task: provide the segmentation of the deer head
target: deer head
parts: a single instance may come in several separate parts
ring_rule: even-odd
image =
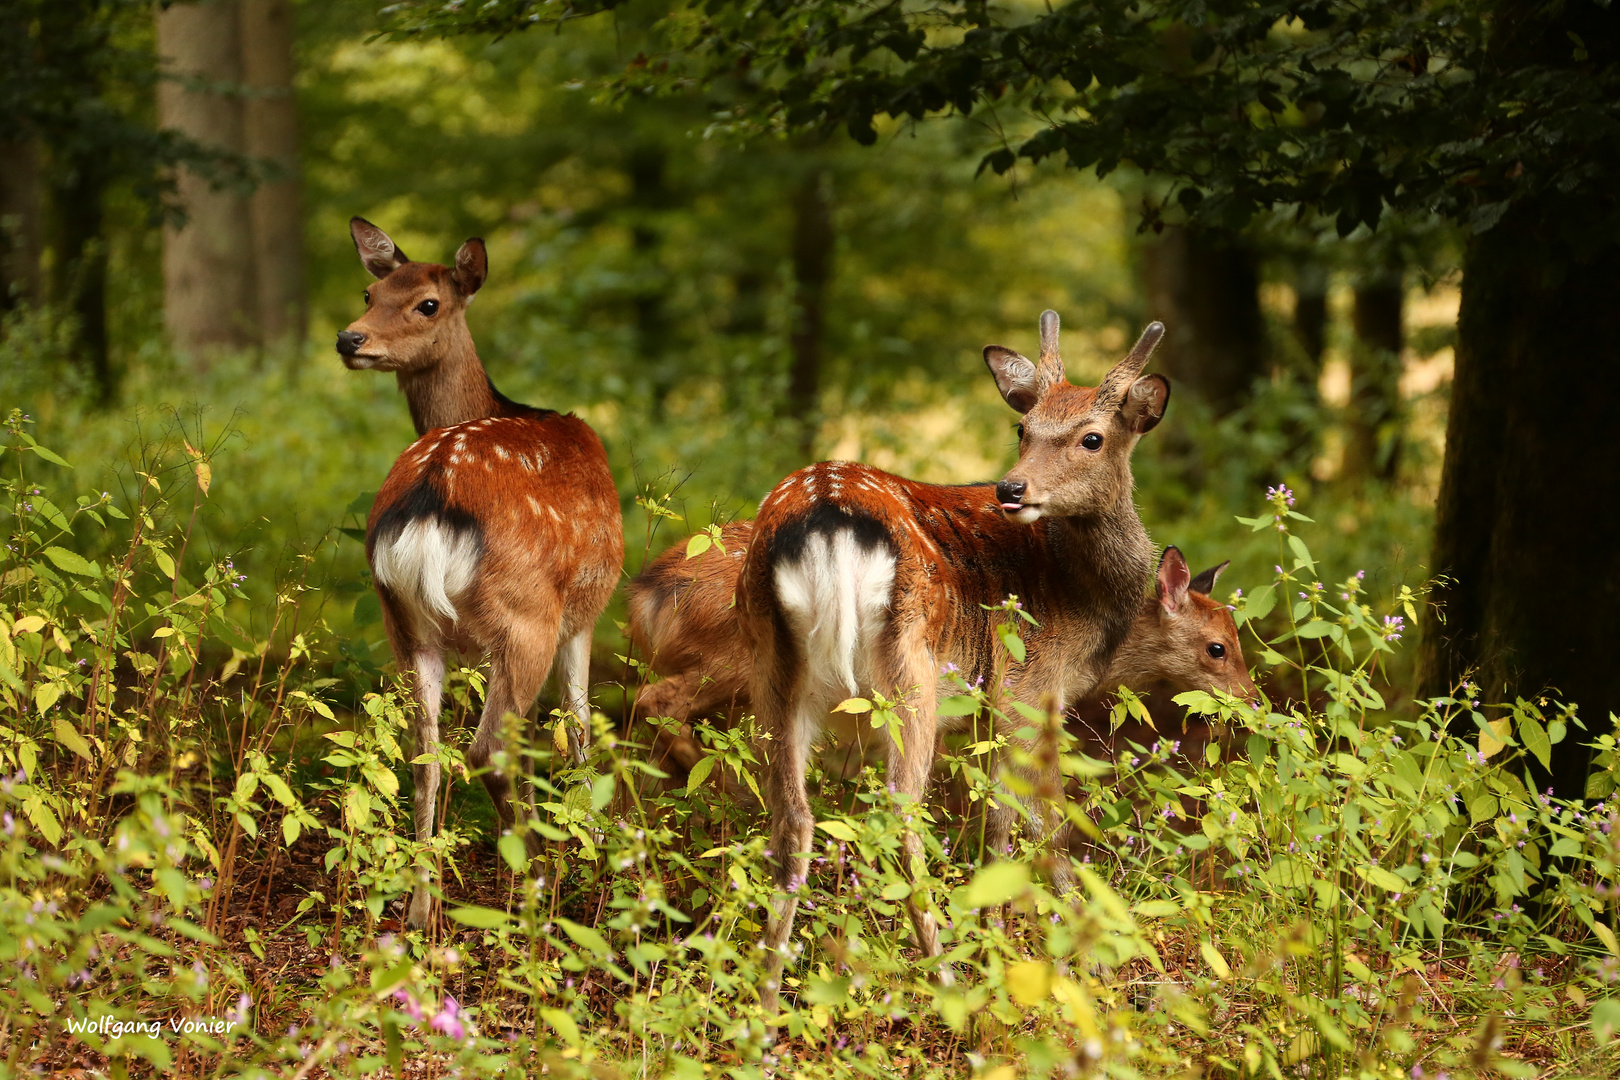
[[[357,216],[350,221],[351,234],[363,265],[378,281],[365,292],[366,312],[337,336],[337,349],[346,367],[407,373],[424,371],[473,347],[465,316],[466,308],[487,277],[487,254],[482,238],[469,239],[458,250],[453,267],[411,261],[381,229]]]
[[[1257,695],[1241,650],[1236,624],[1228,608],[1209,596],[1228,561],[1191,577],[1185,557],[1172,545],[1162,554],[1155,582],[1154,602],[1144,605],[1121,656],[1122,669],[1134,663],[1137,669],[1117,672],[1119,681],[1145,690],[1151,683],[1187,689],[1218,690],[1249,701]]]
[[[1163,375],[1140,375],[1165,328],[1158,321],[1150,324],[1127,356],[1110,370],[1097,388],[1077,387],[1067,381],[1058,347],[1059,317],[1048,309],[1040,317],[1040,354],[1038,364],[1003,346],[986,346],[983,356],[1005,401],[1025,417],[1019,427],[1019,461],[995,487],[1002,512],[1011,519],[1030,524],[1043,516],[1082,518],[1128,499],[1133,484],[1129,459],[1137,440],[1163,417],[1171,387]]]

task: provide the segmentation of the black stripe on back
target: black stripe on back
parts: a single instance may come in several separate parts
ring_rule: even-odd
[[[769,563],[798,559],[802,555],[810,537],[819,534],[829,536],[846,529],[852,533],[858,546],[868,550],[883,548],[895,553],[895,544],[886,527],[874,517],[862,511],[856,511],[832,502],[818,501],[815,506],[779,527],[771,538]]]

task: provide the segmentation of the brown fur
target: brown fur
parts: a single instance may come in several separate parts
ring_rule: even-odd
[[[750,708],[751,659],[733,608],[742,555],[752,537],[752,523],[738,522],[724,528],[724,551],[713,547],[689,559],[683,542],[651,561],[630,584],[630,636],[638,653],[663,679],[642,688],[635,701],[634,718],[668,717],[684,727],[677,735],[660,730],[655,736],[655,762],[688,772],[703,755],[686,725],[698,717],[732,717]],[[1125,640],[1115,652],[1095,692],[1075,704],[1065,716],[1067,726],[1093,754],[1101,747],[1111,751],[1116,737],[1140,737],[1133,726],[1110,729],[1109,709],[1114,691],[1121,686],[1157,701],[1188,690],[1220,691],[1245,699],[1256,696],[1229,608],[1213,600],[1188,578],[1185,560],[1173,546],[1163,553],[1153,595],[1142,598]],[[1200,576],[1210,589],[1221,566]],[[1210,645],[1220,645],[1223,657],[1210,656]]]
[[[972,680],[993,675],[998,647],[991,607],[1016,594],[1038,625],[1023,627],[1027,658],[1006,671],[1009,696],[1029,702],[1052,701],[1060,708],[1096,687],[1136,612],[1153,551],[1131,498],[1130,454],[1139,436],[1158,422],[1168,398],[1169,384],[1159,376],[1138,377],[1163,329],[1155,324],[1097,390],[1069,385],[1057,356],[1057,315],[1048,311],[1041,318],[1042,363],[1038,366],[997,345],[984,354],[1005,400],[1024,415],[1018,462],[997,487],[925,485],[860,465],[824,462],[792,474],[763,500],[737,592],[739,624],[754,653],[751,699],[769,746],[765,785],[778,883],[787,895],[773,906],[766,940],[772,969],[762,995],[769,1013],[776,1008],[776,982],[797,908],[793,895],[806,872],[814,825],[805,788],[806,754],[814,729],[844,692],[829,679],[850,680],[815,657],[841,619],[876,631],[859,630],[852,655],[875,691],[903,701],[901,743],[889,746],[888,781],[902,796],[920,797],[930,772],[936,741],[936,703],[941,664],[953,663]],[[815,589],[840,589],[836,582],[877,582],[884,559],[892,560],[893,576],[879,619],[838,614],[861,609],[860,584],[853,605],[810,596]],[[939,955],[937,929],[922,897],[911,904],[912,921],[925,954]],[[789,580],[823,610],[797,610],[783,596]],[[990,824],[992,838],[1009,833],[1012,811],[1004,807]],[[905,840],[908,865],[922,854],[914,834]],[[1040,786],[1056,790],[1055,757]],[[1043,814],[1037,807],[1030,826],[1040,832]],[[1059,889],[1068,884],[1066,866],[1059,864]]]
[[[368,312],[339,341],[349,367],[396,371],[421,437],[399,457],[379,492],[368,520],[367,546],[390,643],[400,670],[411,672],[418,705],[415,734],[418,755],[436,750],[445,650],[453,649],[491,657],[484,708],[468,760],[482,775],[505,828],[515,821],[501,731],[505,714],[527,715],[555,661],[563,679],[565,705],[588,725],[586,679],[591,633],[616,584],[624,556],[620,506],[604,449],[594,431],[580,418],[518,404],[501,396],[488,380],[464,321],[465,307],[485,276],[482,242],[464,244],[454,268],[409,262],[380,230],[356,218],[351,227],[365,266],[381,278],[368,292]],[[408,573],[397,567],[464,568],[466,585],[453,595],[442,588],[453,615],[419,599],[428,592],[410,584],[434,575]],[[419,840],[432,837],[439,766],[415,764],[415,818]],[[410,924],[424,926],[430,913],[425,883],[411,900]],[[569,730],[576,759],[583,752],[578,730]],[[418,310],[425,299],[439,303],[431,317]],[[446,543],[457,545],[455,558],[438,558]]]

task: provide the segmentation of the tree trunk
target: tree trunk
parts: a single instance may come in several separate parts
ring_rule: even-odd
[[[1316,260],[1303,260],[1296,268],[1295,284],[1296,300],[1294,319],[1294,329],[1308,366],[1308,372],[1313,381],[1320,375],[1322,361],[1325,351],[1328,320],[1328,274],[1325,266]]]
[[[1400,449],[1400,410],[1399,387],[1403,343],[1403,279],[1398,268],[1367,277],[1355,290],[1353,316],[1356,345],[1352,352],[1352,387],[1344,472],[1348,478],[1364,480],[1373,477],[1392,481],[1398,472]]]
[[[1161,367],[1177,386],[1191,391],[1223,415],[1247,401],[1253,382],[1265,372],[1264,326],[1259,301],[1258,259],[1243,238],[1207,230],[1171,226],[1147,252],[1145,269],[1152,316],[1166,323],[1166,337],[1159,353]]]
[[[185,168],[177,178],[179,201],[187,214],[184,227],[164,230],[165,323],[174,347],[202,369],[220,352],[253,348],[258,340],[253,238],[247,193],[236,186],[214,188],[207,178]],[[205,0],[201,3],[172,5],[157,14],[158,50],[167,76],[157,90],[159,122],[213,148],[236,154],[245,152],[239,14],[237,0]]]
[[[819,426],[819,393],[825,331],[826,292],[831,276],[835,237],[828,187],[830,178],[826,168],[813,168],[795,191],[792,254],[794,285],[793,323],[790,336],[791,364],[787,398],[788,414],[800,420],[799,456],[804,462],[814,460],[815,437]]]
[[[94,387],[97,404],[109,405],[117,395],[117,377],[112,365],[107,330],[106,305],[107,252],[102,232],[103,220],[102,197],[105,185],[97,163],[76,163],[80,167],[64,170],[61,181],[53,185],[50,195],[49,238],[53,257],[46,299],[73,314],[77,323],[76,352]]]
[[[41,230],[42,210],[39,148],[33,140],[27,138],[15,141],[0,141],[0,160],[5,164],[0,170],[0,313],[22,304],[36,303],[39,298],[39,273],[43,239]]]
[[[1550,780],[1561,797],[1581,796],[1590,756],[1579,744],[1609,730],[1608,713],[1620,710],[1620,669],[1613,652],[1620,635],[1620,562],[1613,553],[1620,532],[1620,430],[1613,417],[1620,384],[1620,244],[1603,237],[1583,259],[1574,255],[1586,209],[1562,198],[1543,196],[1510,212],[1495,228],[1471,241],[1465,259],[1456,359],[1432,565],[1441,576],[1424,629],[1424,693],[1439,694],[1473,676],[1487,705],[1555,688],[1563,700],[1578,704],[1588,727],[1555,747]]]
[[[251,196],[250,206],[260,342],[268,352],[294,354],[304,338],[306,310],[297,120],[293,87],[294,12],[288,0],[241,0],[242,79],[247,94],[244,100],[244,139],[247,155],[269,163],[270,170]]]
[[[633,148],[627,165],[630,179],[631,245],[634,260],[632,302],[637,356],[649,376],[654,413],[662,417],[666,399],[678,379],[670,359],[669,325],[665,305],[669,282],[660,258],[662,234],[655,215],[668,207],[669,195],[665,177],[667,154],[662,146],[647,144]]]

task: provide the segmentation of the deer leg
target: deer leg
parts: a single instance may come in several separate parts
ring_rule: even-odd
[[[1057,753],[1043,754],[1036,746],[1019,743],[1021,750],[1038,758],[1034,765],[1022,765],[1015,767],[1030,789],[1030,795],[1016,798],[1007,792],[994,795],[986,809],[986,844],[990,851],[985,861],[1010,854],[1012,825],[1022,806],[1029,837],[1038,844],[1047,839],[1054,855],[1050,863],[1051,886],[1061,896],[1075,885],[1066,850],[1071,831],[1064,822],[1054,832],[1047,827],[1053,800],[1061,797],[1063,782]]]
[[[780,892],[771,902],[764,945],[766,950],[766,977],[761,988],[761,1000],[769,1023],[779,1010],[779,987],[797,909],[797,894],[808,873],[808,853],[813,840],[814,819],[809,804],[805,778],[810,745],[822,717],[813,696],[800,687],[790,695],[782,693],[775,679],[769,687],[756,684],[756,700],[760,702],[760,719],[771,734],[766,765],[766,797],[771,819],[770,855],[774,862],[775,882]]]
[[[439,750],[439,719],[445,663],[443,653],[434,649],[422,649],[414,654],[412,662],[418,707],[415,714],[415,755],[434,754]],[[415,834],[419,842],[430,840],[435,834],[435,810],[441,770],[437,760],[413,765],[413,802]],[[427,880],[422,880],[414,891],[407,913],[407,924],[414,928],[425,928],[430,917],[431,901]]]
[[[727,681],[711,677],[706,673],[687,672],[671,676],[644,687],[637,696],[635,714],[637,718],[668,717],[682,724],[678,732],[655,727],[650,760],[661,769],[673,766],[683,772],[689,772],[703,756],[703,751],[690,729],[688,718],[712,716],[739,698],[746,700],[747,695]]]
[[[511,624],[503,640],[492,650],[485,705],[468,757],[469,766],[482,771],[482,780],[495,807],[502,832],[513,827],[516,815],[511,800],[514,771],[524,769],[520,761],[507,760],[502,726],[508,712],[524,719],[538,696],[556,650],[560,620],[554,617],[548,620],[532,620]],[[530,832],[526,841],[530,856],[540,854],[541,844],[537,834]]]
[[[937,739],[937,674],[929,653],[919,640],[898,642],[887,681],[897,696],[904,695],[904,702],[899,708],[902,723],[899,742],[889,739],[887,771],[888,781],[897,795],[908,797],[918,811],[932,770]],[[925,897],[915,888],[907,905],[921,951],[930,958],[941,954],[937,921]],[[924,849],[920,835],[909,826],[902,839],[906,873],[914,879],[925,874]],[[942,965],[937,974],[942,984],[949,985],[952,981],[950,970]]]
[[[586,741],[590,733],[591,715],[588,697],[590,651],[592,632],[588,627],[562,643],[558,651],[557,664],[560,670],[561,694],[565,708],[573,713],[575,723],[568,725],[568,741],[571,757],[576,765],[584,762]]]

